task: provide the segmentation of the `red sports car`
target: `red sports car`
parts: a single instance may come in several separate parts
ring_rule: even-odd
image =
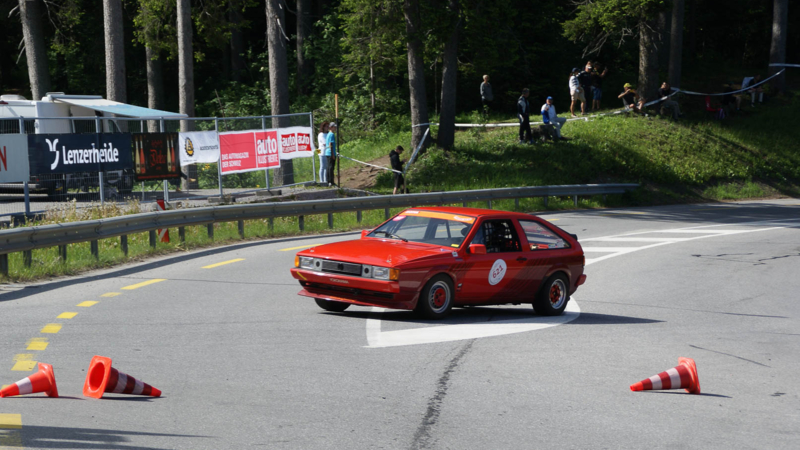
[[[584,268],[585,258],[577,237],[533,215],[484,209],[442,207],[407,209],[371,231],[363,230],[361,239],[328,244],[298,252],[291,274],[302,285],[299,295],[313,298],[320,307],[328,311],[343,311],[352,304],[418,311],[423,316],[434,319],[445,317],[454,306],[531,303],[538,314],[558,315],[563,312],[572,293],[585,282]]]

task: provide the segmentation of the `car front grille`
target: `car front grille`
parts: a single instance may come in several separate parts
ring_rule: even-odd
[[[362,266],[363,265],[336,261],[324,260],[322,262],[322,271],[324,272],[344,274],[354,276],[362,276]]]

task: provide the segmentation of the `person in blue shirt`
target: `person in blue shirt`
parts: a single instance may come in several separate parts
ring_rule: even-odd
[[[555,136],[554,141],[563,140],[568,140],[561,136],[561,128],[566,121],[566,119],[557,116],[557,114],[552,97],[547,97],[546,102],[541,108],[541,112],[544,124],[549,125],[552,129]]]
[[[338,149],[336,145],[336,137],[335,133],[337,129],[336,121],[329,124],[329,131],[326,138],[325,154],[328,158],[328,174],[327,178],[329,186],[335,186],[334,179],[334,171],[336,163],[338,159]]]

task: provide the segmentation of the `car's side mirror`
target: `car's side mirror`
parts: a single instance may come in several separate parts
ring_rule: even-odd
[[[477,255],[482,255],[487,253],[486,246],[483,244],[470,244],[469,247],[469,253]]]
[[[361,237],[362,239],[366,237],[369,234],[370,230],[362,230],[361,233]]]

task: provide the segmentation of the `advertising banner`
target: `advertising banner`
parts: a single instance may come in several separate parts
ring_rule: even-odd
[[[275,168],[280,167],[280,161],[278,157],[278,132],[275,130],[230,132],[219,133],[221,174],[228,174]]]
[[[195,132],[179,133],[178,147],[179,153],[180,165],[184,166],[197,163],[217,163],[220,158],[220,149],[217,131],[205,131],[203,132]]]
[[[33,134],[27,136],[30,171],[33,175],[109,171],[129,169],[133,166],[131,154],[131,133],[103,133],[101,134]]]
[[[312,129],[309,127],[289,127],[279,129],[280,141],[280,159],[283,160],[306,157],[313,157],[315,148]]]
[[[180,166],[176,149],[178,141],[178,133],[133,133],[134,172],[136,181],[172,179],[180,177]]]
[[[28,152],[28,143],[27,136],[23,135],[0,135],[0,182],[22,182],[30,180]]]

